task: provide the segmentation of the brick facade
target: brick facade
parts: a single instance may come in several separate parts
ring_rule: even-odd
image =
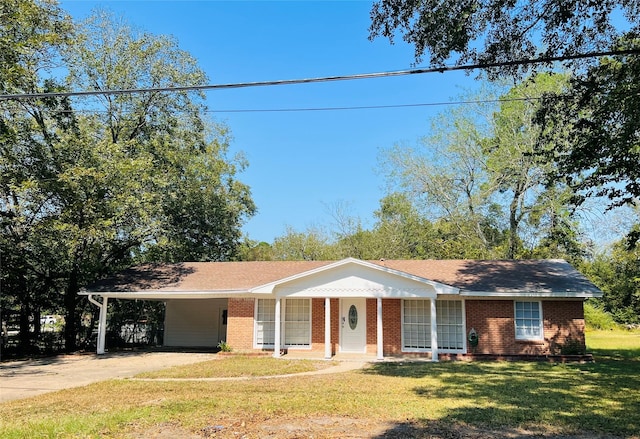
[[[476,330],[478,335],[478,344],[476,348],[468,347],[468,354],[479,354],[513,356],[524,355],[543,355],[567,353],[567,348],[585,350],[583,301],[579,300],[550,300],[542,301],[542,313],[544,333],[544,339],[537,341],[515,340],[514,300],[466,299],[465,303],[466,331],[465,337],[472,328]],[[227,341],[235,351],[253,350],[255,299],[228,299],[228,312]],[[383,352],[385,356],[402,355],[402,299],[382,299],[383,318]],[[311,299],[311,350],[315,352],[324,352],[325,348],[324,344],[325,334],[324,299]],[[377,350],[377,299],[367,299],[366,304],[366,354],[375,354]],[[339,350],[340,324],[339,320],[340,302],[338,298],[330,299],[331,315],[331,352],[334,356]]]
[[[467,332],[473,328],[478,332],[478,346],[474,348],[469,347],[468,353],[504,355],[545,355],[561,353],[562,347],[566,346],[569,342],[574,344],[574,348],[584,351],[585,346],[583,302],[579,300],[567,301],[542,301],[542,312],[544,336],[543,340],[535,341],[515,340],[514,300],[465,300]]]
[[[233,350],[240,351],[253,349],[254,325],[255,299],[239,299],[229,298],[228,303],[227,338],[227,342]]]

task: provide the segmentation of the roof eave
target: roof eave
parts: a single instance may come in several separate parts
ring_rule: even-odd
[[[532,298],[580,298],[584,299],[589,298],[597,298],[602,297],[603,293],[600,291],[596,292],[592,291],[522,291],[518,290],[506,291],[478,291],[460,290],[460,296],[471,297],[498,297],[511,298],[515,297]]]
[[[82,291],[77,294],[84,296],[100,296],[105,298],[124,299],[157,300],[182,299],[200,299],[223,298],[235,297],[239,298],[253,296],[245,290],[205,290],[199,291],[165,290],[141,290],[139,291]]]

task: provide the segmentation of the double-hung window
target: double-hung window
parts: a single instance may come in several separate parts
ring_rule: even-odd
[[[543,335],[541,302],[537,301],[515,301],[515,323],[516,339],[521,340],[539,340],[543,339]]]
[[[402,331],[403,351],[422,351],[431,349],[431,307],[430,300],[411,300],[403,300]],[[464,323],[463,302],[459,300],[436,300],[436,314],[438,349],[446,351],[460,351],[464,349]]]
[[[283,299],[281,303],[281,342],[284,347],[309,347],[311,340],[311,318],[310,299]],[[275,299],[256,299],[256,305],[254,331],[255,347],[264,348],[274,347],[275,341]]]
[[[262,347],[274,347],[275,331],[275,299],[257,299],[255,317],[254,335],[255,345]]]
[[[286,299],[285,303],[284,322],[284,344],[288,347],[306,347],[310,346],[311,319],[310,312],[310,299]]]

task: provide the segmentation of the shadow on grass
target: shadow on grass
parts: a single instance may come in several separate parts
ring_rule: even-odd
[[[582,435],[570,435],[564,434],[560,435],[548,434],[538,431],[518,429],[519,428],[503,428],[496,429],[474,426],[449,419],[444,420],[432,421],[427,420],[412,422],[409,421],[396,424],[392,427],[381,434],[372,438],[375,439],[456,439],[460,438],[487,439],[540,439],[544,438],[583,439]]]
[[[640,412],[637,405],[640,400],[640,362],[637,357],[629,353],[629,358],[613,360],[611,356],[597,358],[593,364],[568,364],[525,362],[457,362],[435,363],[412,362],[396,363],[380,363],[362,372],[416,380],[413,391],[416,396],[424,399],[426,404],[437,401],[445,401],[444,418],[478,428],[505,428],[546,426],[550,430],[566,433],[590,432],[627,437],[640,431]]]

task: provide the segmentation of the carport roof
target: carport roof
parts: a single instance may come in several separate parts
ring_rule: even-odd
[[[600,290],[564,260],[383,260],[365,262],[385,270],[392,270],[447,285],[460,290],[460,295],[473,296],[506,296],[513,295],[559,297],[598,297],[602,294]],[[185,294],[184,296],[236,294],[248,293],[257,287],[314,271],[335,264],[337,261],[252,261],[248,262],[189,262],[170,264],[148,264],[136,266],[91,285],[84,294],[134,297],[132,293],[138,293],[141,297],[158,293],[158,297]],[[346,262],[363,263],[355,259],[347,259]]]

